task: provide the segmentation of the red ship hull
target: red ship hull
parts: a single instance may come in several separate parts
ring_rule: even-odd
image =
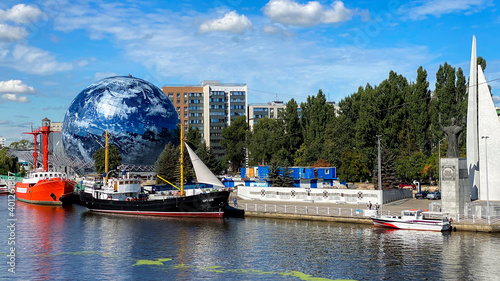
[[[71,180],[58,178],[52,178],[50,179],[44,179],[39,181],[35,184],[24,183],[18,182],[16,185],[16,196],[17,200],[33,204],[61,205],[63,203],[58,199],[64,194],[73,192],[75,186],[75,182]]]

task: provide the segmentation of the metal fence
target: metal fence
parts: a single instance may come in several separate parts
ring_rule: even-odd
[[[496,225],[500,225],[500,216],[487,216],[467,215],[460,215],[456,218],[454,218],[454,221],[458,223],[471,224],[479,224]]]
[[[343,217],[352,218],[368,218],[375,214],[392,215],[394,216],[401,215],[401,212],[380,210],[368,210],[361,208],[345,208],[313,206],[281,205],[256,203],[244,203],[239,205],[242,208],[247,212],[277,213],[278,214],[292,214],[301,215],[322,216]],[[461,215],[458,217],[452,219],[457,223],[491,225],[500,225],[500,216],[469,216]]]

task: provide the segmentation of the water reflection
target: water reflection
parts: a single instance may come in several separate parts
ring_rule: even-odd
[[[66,208],[25,204],[18,202],[16,212],[19,224],[17,232],[18,279],[65,280],[72,278],[122,280],[152,279],[169,280],[306,280],[313,277],[336,279],[380,280],[415,280],[428,279],[459,280],[470,279],[495,280],[499,275],[500,238],[495,234],[454,232],[450,233],[380,229],[367,225],[355,225],[325,222],[249,218],[220,220],[143,217],[95,214],[79,206]],[[8,234],[6,227],[0,227],[0,235],[5,238]],[[6,263],[1,262],[0,270],[7,272]],[[0,208],[0,216],[6,218],[8,213]],[[7,205],[6,200],[0,197],[0,204]],[[7,253],[3,247],[0,252]]]

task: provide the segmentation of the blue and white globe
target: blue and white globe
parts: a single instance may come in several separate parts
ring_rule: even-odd
[[[64,149],[67,156],[71,158],[93,162],[93,155],[105,142],[104,134],[106,129],[110,135],[109,144],[118,147],[122,157],[122,163],[136,165],[153,165],[167,143],[171,142],[177,145],[177,126],[179,119],[175,108],[170,100],[159,88],[144,80],[132,77],[118,76],[120,77],[109,77],[87,87],[74,99],[65,115],[62,132]]]

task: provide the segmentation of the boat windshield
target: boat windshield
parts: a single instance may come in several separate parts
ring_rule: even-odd
[[[412,217],[416,216],[419,212],[420,211],[413,211],[405,210],[407,211],[403,211],[402,214],[404,216],[412,216]]]

